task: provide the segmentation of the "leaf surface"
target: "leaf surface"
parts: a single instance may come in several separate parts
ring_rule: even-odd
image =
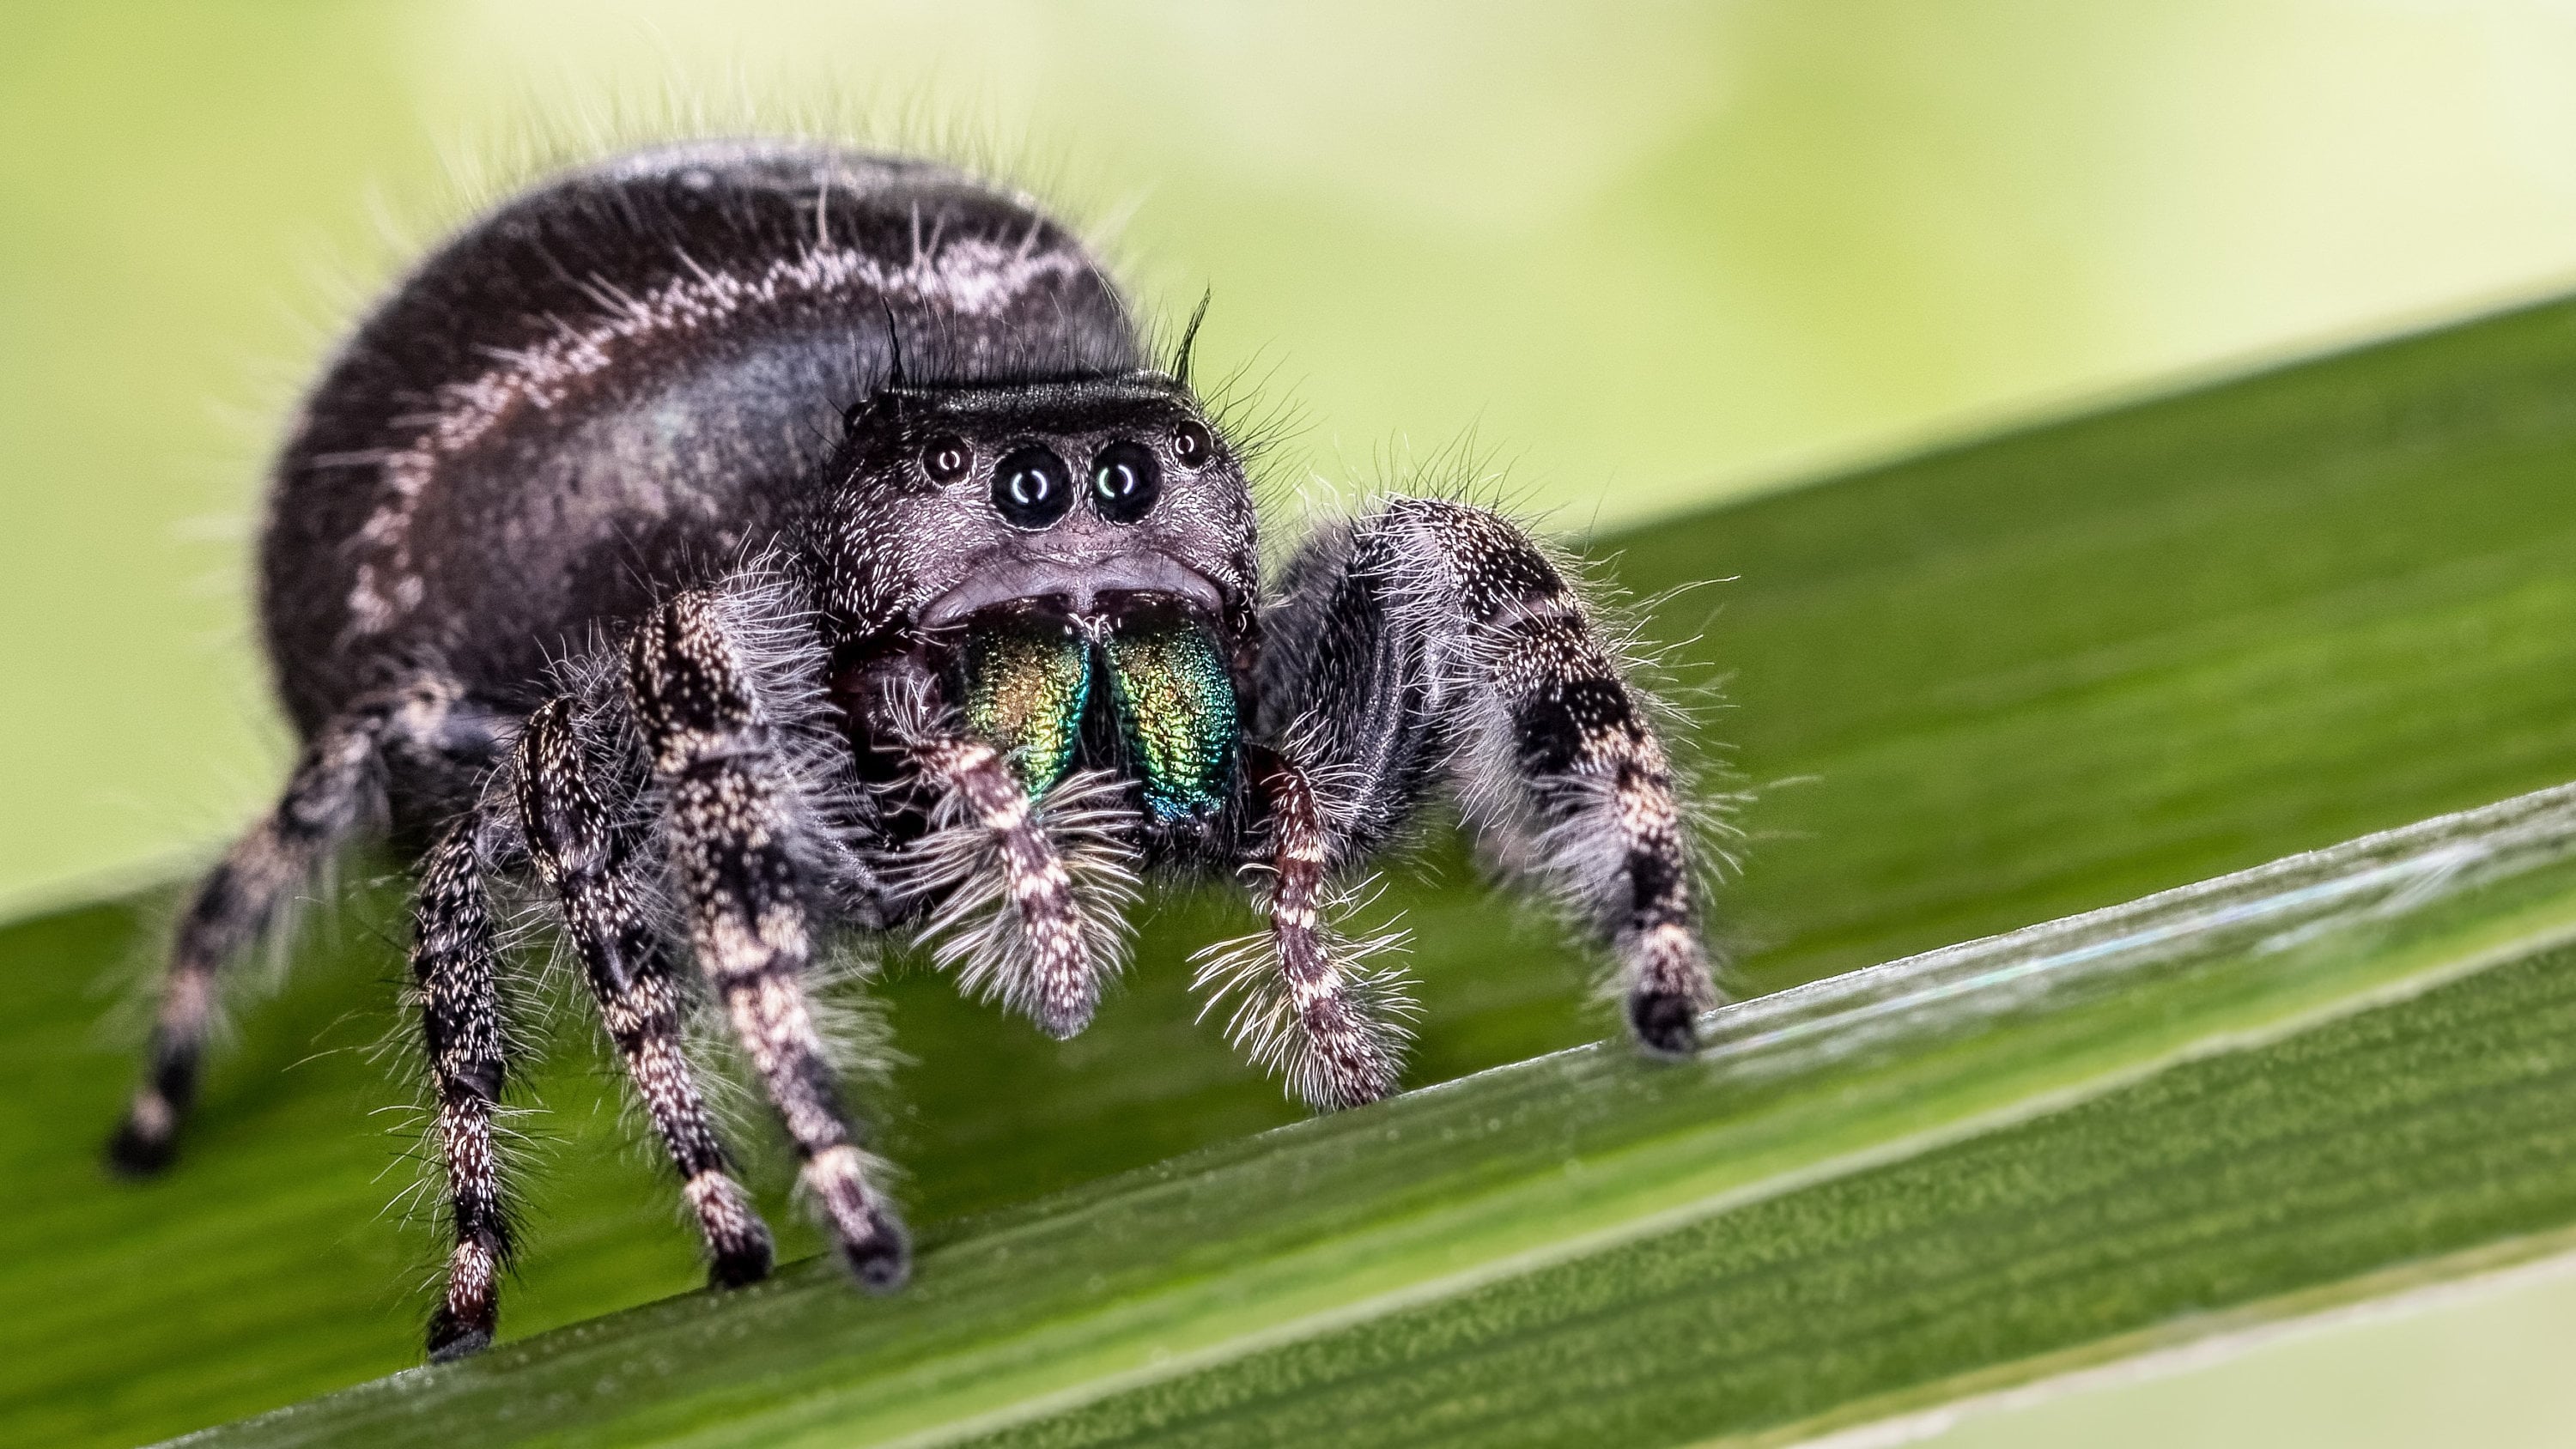
[[[2576,305],[2553,304],[1999,438],[1642,529],[1599,550],[1618,579],[1644,595],[1696,583],[1648,611],[1684,694],[1723,683],[1698,730],[1749,787],[1742,870],[1717,907],[1744,988],[1767,991],[2088,910],[2576,776]],[[0,1215],[0,1439],[123,1444],[306,1398],[411,1363],[434,1244],[384,1211],[410,1177],[407,1079],[369,1054],[393,1033],[402,918],[383,889],[325,913],[282,993],[241,1016],[179,1170],[142,1188],[106,1181],[93,1162],[130,1070],[98,1023],[116,975],[148,965],[166,895],[72,911],[0,930],[0,960],[20,987],[0,1027],[0,1159],[16,1189]],[[1247,1171],[1288,1141],[1368,1159],[1373,1137],[1484,1089],[1649,1103],[1722,1070],[1656,1076],[1616,1055],[1553,1056],[1615,1029],[1552,927],[1496,902],[1443,847],[1395,872],[1428,1010],[1415,1083],[1531,1064],[1275,1139],[1297,1114],[1231,1056],[1184,992],[1188,950],[1252,923],[1219,891],[1168,900],[1149,920],[1131,976],[1088,1035],[1063,1047],[900,968],[875,993],[905,1061],[870,1095],[930,1252],[910,1297],[846,1309],[853,1324],[920,1324],[918,1353],[937,1356],[973,1334],[979,1246],[1087,1211],[1061,1271],[1113,1283],[1136,1228],[1094,1195],[1142,1192],[1131,1172]],[[504,1335],[518,1338],[689,1289],[697,1271],[662,1172],[619,1120],[620,1089],[559,969],[536,988],[556,1025],[533,1091],[549,1110],[518,1119],[533,1168],[528,1270],[505,1305]],[[1982,1036],[1940,1047],[2031,1132],[2054,1120],[2014,1092],[2097,1091],[2166,1057],[2160,1015],[2085,1016],[2102,1033],[2035,1066],[2079,1075],[2021,1080]],[[1742,1137],[1687,1137],[1666,1186],[1696,1222],[1785,1163]],[[1798,1160],[1859,1184],[1848,1154],[1931,1140],[1840,1102],[1817,1077]],[[1472,1252],[1597,1264],[1576,1205],[1537,1196]],[[1263,1323],[1384,1314],[1359,1259],[1300,1298],[1231,1300]],[[1728,1363],[1782,1364],[1701,1324],[1671,1342],[1751,1401],[1813,1378],[1765,1370],[1758,1393]],[[1497,1131],[1480,1142],[1501,1182],[1523,1148],[1643,1163],[1665,1149]],[[1248,1241],[1166,1217],[1146,1250],[1209,1275]],[[1363,1167],[1332,1175],[1285,1193],[1318,1212],[1374,1213]],[[1676,1106],[1752,1132],[1764,1087]],[[1387,1271],[1431,1305],[1481,1302],[1412,1265]],[[2247,1172],[2212,1117],[2195,1175]],[[1988,1365],[2076,1349],[1993,1331]],[[1874,1353],[1868,1342],[1808,1338],[1816,1373]],[[1336,1242],[1331,1224],[1279,1222],[1261,1242]],[[2540,1046],[2469,1038],[2488,1060],[2538,1059]],[[2367,992],[2281,1008],[2272,1025],[2366,1000]],[[1672,1290],[1715,1314],[1751,1288]],[[1799,1261],[1841,1262],[1820,1219]],[[1022,1257],[1003,1277],[1034,1296],[1049,1279]],[[1457,1164],[1421,1178],[1476,1201]],[[770,1295],[724,1309],[753,1334]],[[1627,1206],[1597,1231],[1644,1242]],[[1070,1310],[1028,1298],[1029,1333]],[[2079,1045],[2131,1063],[2092,1077]],[[1103,1373],[1141,1339],[1101,1339]],[[1844,1235],[1893,1218],[1860,1204]],[[1254,1228],[1287,1203],[1238,1203]],[[546,1350],[629,1329],[599,1322]],[[766,1205],[788,1225],[773,1163]],[[1422,1138],[1372,1149],[1400,1164]],[[1956,1363],[1905,1382],[1953,1383]],[[1811,997],[1743,1010],[1748,1023]],[[800,1280],[764,1292],[803,1304]],[[647,1314],[708,1312],[692,1299]]]
[[[2570,786],[2089,915],[1837,978],[1732,1010],[1701,1061],[1658,1069],[1616,1042],[1522,1062],[1362,1112],[1280,1129],[960,1228],[922,1257],[922,1288],[888,1304],[864,1301],[818,1263],[735,1299],[693,1296],[542,1337],[460,1367],[411,1373],[210,1436],[210,1445],[556,1444],[1549,1445],[1678,1443],[1805,1431],[2126,1347],[2189,1314],[2241,1323],[2452,1255],[2484,1267],[2576,1240],[2576,789]]]

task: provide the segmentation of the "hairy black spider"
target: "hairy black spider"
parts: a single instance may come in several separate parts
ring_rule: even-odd
[[[1506,518],[1456,501],[1397,497],[1321,531],[1265,584],[1244,462],[1194,397],[1186,363],[1154,371],[1120,295],[1079,241],[1025,200],[940,166],[785,143],[664,148],[564,175],[501,206],[432,254],[358,329],[310,395],[277,470],[260,562],[266,647],[304,748],[279,803],[207,876],[178,929],[144,1079],[110,1154],[136,1172],[166,1166],[196,1082],[219,969],[262,929],[292,886],[360,827],[380,822],[418,863],[413,957],[455,1240],[427,1349],[442,1360],[488,1344],[511,1242],[493,1122],[508,1071],[493,887],[529,881],[575,952],[703,1232],[717,1285],[762,1278],[772,1241],[730,1167],[681,1044],[685,953],[732,1024],[801,1158],[801,1180],[847,1266],[874,1289],[905,1278],[909,1249],[824,1059],[802,982],[820,930],[923,933],[970,988],[1002,999],[1059,1038],[1082,1030],[1115,963],[1135,871],[1243,868],[1268,912],[1268,931],[1202,957],[1200,988],[1235,1001],[1232,1034],[1318,1109],[1373,1102],[1396,1087],[1405,1007],[1385,971],[1329,918],[1354,876],[1443,787],[1500,863],[1571,900],[1614,944],[1637,1037],[1657,1053],[1686,1053],[1715,994],[1695,925],[1683,805],[1639,699],[1548,553]]]

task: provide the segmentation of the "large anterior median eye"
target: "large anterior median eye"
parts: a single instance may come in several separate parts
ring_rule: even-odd
[[[1071,509],[1074,499],[1068,467],[1054,452],[1042,446],[1033,445],[1017,449],[1000,460],[993,474],[992,501],[1006,522],[1019,529],[1040,530],[1055,524]]]
[[[1158,500],[1161,488],[1161,467],[1152,452],[1131,440],[1112,443],[1099,453],[1093,463],[1091,487],[1095,505],[1104,518],[1116,524],[1131,524],[1143,518]]]

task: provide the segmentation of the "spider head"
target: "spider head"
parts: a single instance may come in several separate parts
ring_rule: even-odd
[[[1255,560],[1255,517],[1243,464],[1182,383],[1158,373],[988,387],[887,388],[851,414],[845,487],[834,496],[823,537],[829,588],[869,597],[845,613],[898,621],[898,632],[953,684],[971,727],[1008,746],[1031,789],[1042,789],[1083,757],[1133,774],[1154,817],[1170,823],[1207,816],[1223,796],[1238,735],[1237,692],[1249,667]]]
[[[1152,595],[1226,627],[1248,611],[1254,564],[1254,514],[1241,462],[1183,385],[1159,373],[999,386],[884,390],[852,413],[848,488],[835,521],[853,556],[896,596],[916,629],[948,630],[985,608],[1020,601],[1047,601],[1078,620],[1114,615],[1124,595]]]

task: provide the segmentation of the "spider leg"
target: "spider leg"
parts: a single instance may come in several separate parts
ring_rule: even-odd
[[[452,706],[451,691],[424,685],[372,695],[318,730],[300,757],[278,802],[268,815],[232,845],[218,865],[202,879],[179,925],[159,996],[143,1079],[106,1151],[109,1164],[135,1176],[160,1171],[175,1158],[177,1132],[196,1095],[206,1042],[214,1023],[217,980],[225,965],[255,941],[276,917],[279,905],[379,804],[387,748],[406,741],[437,743]]]
[[[517,801],[536,872],[555,896],[567,936],[580,957],[603,1020],[676,1170],[710,1255],[710,1281],[716,1286],[739,1286],[766,1278],[774,1258],[771,1238],[748,1194],[735,1179],[682,1045],[683,1005],[668,946],[637,894],[632,856],[636,843],[593,786],[570,697],[558,697],[533,713],[520,737],[516,757]]]
[[[476,1352],[490,1344],[497,1320],[497,1280],[514,1250],[494,1138],[494,1119],[508,1070],[498,979],[499,964],[479,838],[483,824],[480,812],[469,812],[446,827],[421,863],[411,964],[422,1007],[423,1042],[437,1101],[437,1138],[448,1187],[453,1240],[441,1302],[426,1329],[430,1360],[446,1361]]]
[[[1304,760],[1350,787],[1326,841],[1330,867],[1344,867],[1391,840],[1444,775],[1458,787],[1465,816],[1506,868],[1545,885],[1608,938],[1620,962],[1628,1020],[1643,1046],[1663,1054],[1685,1054],[1696,1047],[1696,1014],[1719,1001],[1696,925],[1688,847],[1674,775],[1635,688],[1626,682],[1562,572],[1528,534],[1495,513],[1451,501],[1403,498],[1316,539],[1291,564],[1265,635],[1278,644],[1263,662],[1264,737],[1291,741]]]
[[[896,1287],[908,1273],[909,1243],[888,1199],[868,1182],[866,1164],[812,1018],[801,978],[813,953],[796,861],[790,850],[793,805],[751,678],[710,594],[683,594],[652,615],[629,643],[627,693],[663,791],[672,864],[696,959],[723,1003],[802,1159],[800,1176],[845,1262],[865,1287]]]

